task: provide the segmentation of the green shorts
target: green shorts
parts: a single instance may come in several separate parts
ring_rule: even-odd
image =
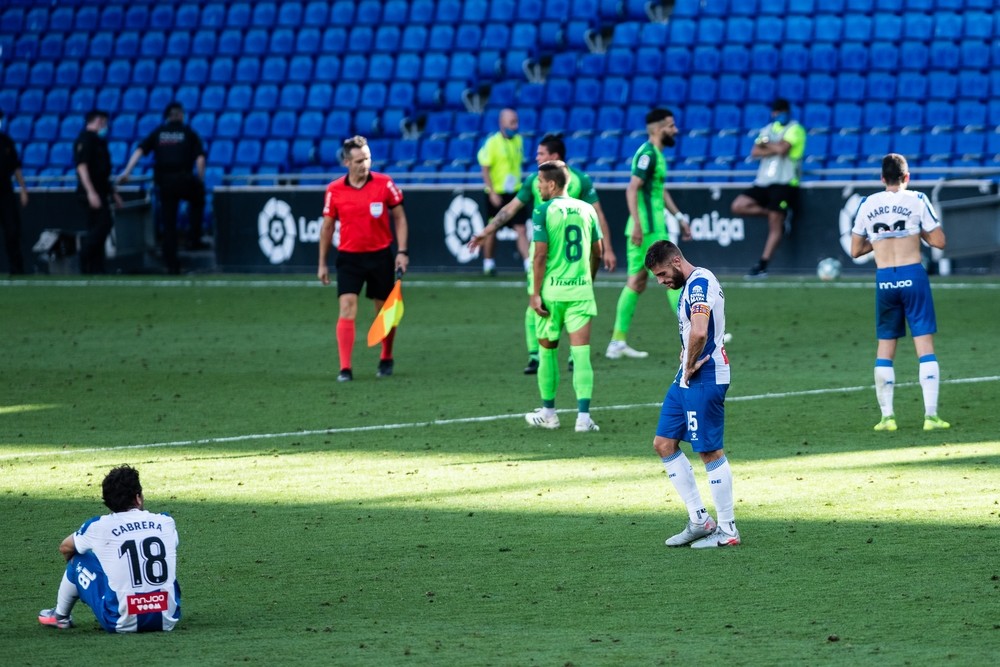
[[[643,242],[641,246],[636,246],[631,243],[630,237],[626,236],[627,260],[627,269],[628,275],[633,275],[641,273],[645,271],[645,256],[650,246],[655,242],[659,240],[670,240],[668,235],[658,235],[644,234],[643,238]]]
[[[546,303],[545,307],[551,314],[547,317],[536,317],[536,335],[540,339],[559,341],[561,331],[565,326],[566,332],[574,332],[585,326],[597,313],[596,301],[592,300],[582,301],[565,301]]]

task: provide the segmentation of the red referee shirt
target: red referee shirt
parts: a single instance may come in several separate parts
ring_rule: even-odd
[[[361,188],[352,187],[345,176],[330,183],[326,192],[323,215],[340,221],[340,234],[339,251],[354,252],[372,252],[382,250],[390,246],[393,240],[393,232],[390,225],[389,209],[401,204],[403,200],[402,192],[388,175],[370,171],[369,178]]]

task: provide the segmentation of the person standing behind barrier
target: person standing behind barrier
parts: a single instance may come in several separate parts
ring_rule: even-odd
[[[21,243],[21,223],[19,205],[22,208],[27,206],[29,199],[16,146],[9,135],[2,131],[4,112],[0,109],[0,227],[2,225],[8,260],[9,272],[12,276],[26,273]],[[12,177],[16,179],[20,188],[19,203],[15,195],[11,181]]]
[[[665,210],[678,218],[684,240],[691,239],[690,227],[664,186],[667,168],[662,149],[674,145],[678,131],[673,114],[670,110],[658,108],[650,111],[645,118],[648,139],[637,151],[633,157],[630,181],[626,189],[626,199],[630,216],[626,226],[627,244],[627,282],[619,297],[613,333],[605,355],[611,359],[648,357],[648,352],[632,349],[626,341],[639,295],[646,289],[649,272],[644,264],[647,249],[657,240],[669,240],[669,232],[666,225]],[[668,296],[672,309],[676,311],[679,295],[678,290],[670,290]]]
[[[876,319],[877,349],[874,373],[876,397],[883,417],[873,429],[877,431],[893,431],[897,429],[893,407],[895,379],[893,364],[898,339],[904,336],[909,325],[919,363],[919,378],[925,407],[924,430],[946,429],[951,425],[937,416],[940,371],[933,344],[933,334],[938,330],[929,280],[921,261],[921,239],[934,248],[943,249],[947,240],[933,207],[923,193],[906,190],[909,179],[908,163],[902,155],[888,153],[882,161],[882,180],[887,189],[863,199],[856,214],[852,231],[851,255],[856,258],[873,251],[876,265]]]
[[[763,216],[768,220],[768,234],[760,260],[748,272],[745,277],[749,279],[766,278],[768,265],[786,230],[792,213],[798,205],[802,161],[806,142],[806,132],[802,125],[791,119],[791,109],[788,100],[778,98],[772,104],[772,122],[761,129],[749,156],[760,161],[756,177],[751,188],[736,197],[731,206],[732,214],[743,217]]]
[[[506,107],[499,114],[499,131],[489,136],[477,154],[487,197],[487,221],[491,220],[503,207],[514,199],[522,184],[522,164],[524,159],[523,138],[518,134],[519,122],[517,112]],[[526,212],[520,212],[509,221],[517,233],[517,248],[524,262],[524,270],[528,271],[529,246],[526,229]],[[490,276],[496,275],[495,253],[496,238],[490,235],[483,244],[484,262],[483,266],[484,274]]]
[[[116,205],[121,206],[122,202],[111,181],[112,171],[111,158],[107,141],[109,114],[102,110],[92,110],[85,117],[85,127],[74,142],[74,157],[78,179],[77,195],[86,210],[88,218],[88,231],[80,249],[80,271],[85,274],[99,274],[105,272],[105,242],[113,227],[113,219],[109,199],[113,197]]]
[[[394,286],[394,273],[405,273],[408,266],[408,225],[403,205],[403,194],[388,175],[371,171],[372,155],[366,137],[356,136],[344,141],[341,149],[342,161],[349,174],[331,182],[326,191],[319,245],[318,279],[324,286],[330,283],[327,255],[332,243],[336,221],[340,221],[340,235],[336,263],[339,312],[336,331],[340,368],[338,382],[353,381],[352,351],[355,340],[358,297],[366,284],[366,296],[374,301],[375,313],[379,312]],[[390,377],[393,373],[393,346],[396,328],[383,341],[376,377]],[[393,230],[390,226],[390,213],[393,220],[397,250],[394,256],[390,249],[393,242]]]
[[[201,238],[205,204],[205,188],[204,183],[206,163],[205,152],[200,136],[184,123],[185,115],[183,107],[180,103],[172,102],[166,108],[164,115],[165,122],[143,139],[133,153],[119,178],[120,182],[126,182],[137,162],[146,154],[154,154],[154,180],[159,192],[162,223],[162,245],[164,262],[169,273],[180,274],[178,252],[177,227],[178,210],[181,201],[187,201],[189,222],[188,248],[197,249],[206,247]],[[191,170],[197,169],[197,177]]]

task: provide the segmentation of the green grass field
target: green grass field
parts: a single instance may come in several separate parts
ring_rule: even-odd
[[[742,547],[708,553],[662,546],[687,517],[650,445],[659,403],[676,369],[677,334],[659,287],[641,297],[630,344],[652,352],[648,361],[604,359],[621,279],[602,278],[594,343],[594,416],[601,433],[574,434],[571,411],[558,432],[531,430],[520,416],[539,404],[535,380],[520,373],[525,361],[521,320],[526,297],[515,281],[462,281],[454,276],[412,276],[404,288],[406,311],[397,340],[395,377],[376,380],[377,351],[361,347],[370,316],[360,326],[353,384],[336,384],[335,292],[302,280],[230,277],[172,281],[36,281],[0,283],[4,341],[0,365],[0,653],[4,665],[647,665],[728,663],[742,665],[991,665],[1000,653],[1000,362],[996,350],[1000,282],[986,279],[935,279],[942,414],[954,427],[925,434],[913,343],[902,342],[896,363],[898,432],[875,433],[873,293],[868,281],[747,283],[724,276],[734,378],[727,405],[726,447],[734,472]],[[37,625],[36,611],[52,605],[63,564],[56,545],[86,518],[103,512],[99,484],[108,468],[126,461],[142,472],[148,510],[170,512],[178,521],[184,619],[173,634],[116,637],[103,634],[85,606],[75,608],[76,628],[62,633]],[[557,405],[574,408],[570,375],[564,371]],[[702,465],[693,464],[706,501],[710,500]]]

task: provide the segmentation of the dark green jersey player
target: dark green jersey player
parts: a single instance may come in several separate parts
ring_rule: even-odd
[[[577,433],[600,430],[589,415],[593,386],[593,370],[590,358],[591,321],[597,314],[593,285],[601,254],[601,234],[595,209],[585,202],[565,195],[570,172],[562,161],[551,161],[539,165],[538,185],[541,202],[535,208],[533,216],[533,287],[528,304],[539,317],[536,326],[539,348],[538,384],[543,407],[524,416],[531,426],[552,429],[559,428],[559,418],[555,411],[555,398],[559,379],[557,347],[562,328],[568,332],[571,356],[574,362],[573,385],[578,402]]]
[[[673,146],[678,131],[672,112],[666,109],[652,109],[645,118],[648,139],[637,151],[632,162],[631,178],[626,190],[626,198],[630,215],[626,228],[628,277],[618,301],[613,335],[606,352],[608,358],[645,358],[648,353],[632,349],[626,342],[639,294],[645,290],[649,273],[644,264],[645,255],[650,245],[658,240],[670,240],[666,222],[666,211],[678,218],[684,239],[690,238],[690,228],[664,186],[667,171],[666,163],[661,151],[666,146]],[[679,290],[669,290],[668,295],[672,309],[676,312]]]
[[[567,185],[568,196],[580,199],[592,205],[596,212],[603,237],[602,242],[602,255],[605,268],[609,271],[615,271],[617,261],[611,245],[609,228],[591,179],[585,172],[571,168]],[[469,243],[469,249],[474,250],[483,245],[484,241],[511,220],[524,206],[533,209],[536,204],[542,201],[536,176],[532,174],[519,191],[517,197],[503,208],[482,231],[472,237]],[[546,134],[539,143],[536,152],[536,163],[540,165],[549,161],[564,161],[566,148],[561,136],[554,134]],[[538,366],[538,344],[535,332],[535,320],[537,316],[531,308],[525,310],[525,333],[526,345],[529,355],[529,361],[524,370],[525,374],[536,374]],[[531,293],[531,276],[529,271],[528,278],[528,292]]]

